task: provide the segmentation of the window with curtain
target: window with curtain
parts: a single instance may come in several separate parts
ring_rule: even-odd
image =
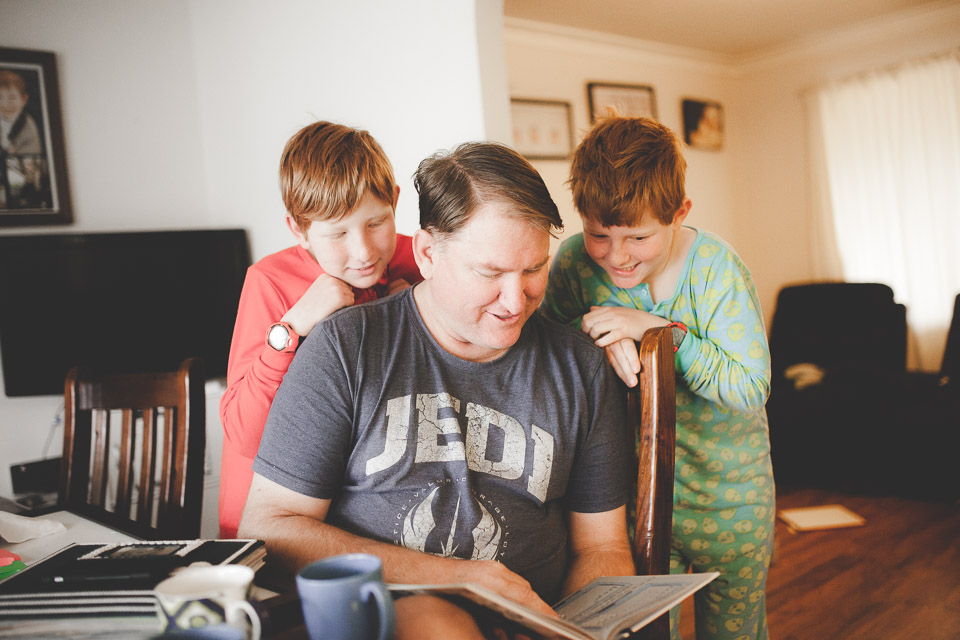
[[[838,273],[847,282],[882,282],[892,287],[898,301],[907,306],[911,340],[910,365],[927,370],[939,369],[955,296],[960,292],[960,50],[824,85],[807,93],[814,207],[818,215],[821,251],[814,252],[821,262],[821,273]],[[834,250],[840,265],[826,264]]]

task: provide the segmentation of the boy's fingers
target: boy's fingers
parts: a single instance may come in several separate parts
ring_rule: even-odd
[[[639,373],[640,369],[640,362],[637,347],[637,343],[631,339],[627,338],[620,341],[627,361],[628,368],[634,373]]]
[[[629,362],[622,349],[622,341],[605,348],[605,351],[612,366],[617,374],[626,385],[630,387],[636,386],[638,381],[634,372],[630,370]]]

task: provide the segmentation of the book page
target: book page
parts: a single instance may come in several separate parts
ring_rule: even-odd
[[[812,507],[784,509],[779,512],[779,517],[791,527],[799,531],[834,528],[840,527],[857,526],[865,524],[865,519],[839,504]]]
[[[719,575],[715,572],[699,574],[682,574],[662,576],[639,576],[598,578],[556,605],[555,609],[563,618],[572,622],[598,639],[614,638],[624,631],[636,631],[661,615]]]

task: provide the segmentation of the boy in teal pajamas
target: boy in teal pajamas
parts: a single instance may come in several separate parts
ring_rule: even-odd
[[[673,325],[676,336],[677,410],[676,466],[671,571],[720,572],[720,577],[694,596],[697,639],[720,638],[727,640],[766,639],[765,585],[773,539],[774,491],[765,405],[770,385],[770,357],[757,293],[748,270],[731,247],[714,234],[683,225],[693,203],[685,194],[685,162],[679,140],[668,128],[650,119],[612,117],[601,121],[578,146],[571,168],[570,184],[584,231],[563,242],[551,266],[548,287],[541,311],[559,321],[581,326],[607,353],[609,361],[628,386],[636,386],[639,361],[635,343],[648,328]],[[679,606],[671,612],[671,637],[679,639]]]

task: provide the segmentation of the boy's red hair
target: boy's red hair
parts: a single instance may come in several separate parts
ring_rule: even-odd
[[[648,211],[663,224],[671,224],[685,197],[685,161],[680,140],[669,128],[649,118],[608,117],[600,120],[579,145],[575,151],[569,180],[576,208],[581,215],[604,226],[638,226],[643,215]]]
[[[392,206],[394,202],[395,181],[392,167],[382,148],[368,132],[325,121],[319,121],[302,128],[285,145],[280,163],[279,178],[281,193],[286,209],[304,233],[314,220],[338,220],[355,208],[368,192]]]

